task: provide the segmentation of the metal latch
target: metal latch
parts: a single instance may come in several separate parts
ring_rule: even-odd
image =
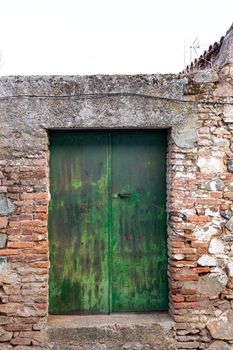
[[[118,197],[123,198],[131,198],[131,193],[120,193],[119,192]]]

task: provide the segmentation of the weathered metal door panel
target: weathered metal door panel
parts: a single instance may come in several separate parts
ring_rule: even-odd
[[[166,139],[164,131],[142,133],[138,132],[123,133],[113,133],[112,138],[112,234],[112,311],[141,311],[162,310],[167,308],[167,269],[166,228]]]
[[[49,210],[50,271],[49,296],[49,312],[55,314],[84,313],[104,313],[122,311],[147,311],[167,309],[167,285],[166,222],[165,206],[166,198],[166,132],[161,130],[152,132],[62,132],[51,134],[50,179],[51,200]]]
[[[85,312],[94,313],[98,312],[109,313],[109,269],[108,244],[109,240],[108,183],[108,135],[99,133],[63,133],[51,134],[50,141],[51,145],[50,162],[50,181],[51,200],[49,210],[49,226],[50,256],[49,311],[54,314],[63,313],[76,313]]]

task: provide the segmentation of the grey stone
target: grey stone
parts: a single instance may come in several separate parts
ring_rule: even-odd
[[[213,274],[209,274],[201,277],[200,278],[197,285],[197,292],[201,294],[208,295],[210,299],[216,299],[218,298],[220,293],[221,293],[225,290],[225,286],[223,282],[222,284],[217,277]]]
[[[233,261],[230,261],[227,265],[228,275],[231,277],[233,277]]]
[[[228,124],[229,122],[230,124],[233,123],[233,106],[231,105],[228,105],[224,106],[224,122]]]
[[[233,340],[233,326],[232,328],[233,320],[233,311],[231,310],[227,310],[227,311],[223,313],[216,319],[217,318],[210,320],[212,321],[207,322],[207,327],[210,331],[211,335],[214,339],[223,340]]]
[[[15,211],[15,207],[13,203],[8,198],[4,197],[1,194],[0,199],[0,215],[7,215],[14,212]]]
[[[159,350],[176,349],[176,343],[173,330],[174,322],[171,323],[169,327],[163,327],[164,321],[171,321],[167,315],[161,314],[161,317],[154,315],[153,319],[149,321],[148,316],[139,315],[134,318],[133,316],[127,317],[122,316],[119,320],[119,323],[111,323],[112,321],[108,321],[108,324],[100,322],[106,318],[103,317],[91,317],[92,321],[88,317],[81,321],[81,326],[77,318],[71,317],[70,321],[67,321],[67,318],[57,319],[53,316],[49,325],[48,332],[49,337],[48,344],[53,344],[55,350],[69,350],[62,344],[70,344],[79,345],[82,350],[102,350],[106,345],[106,349],[117,350],[123,349],[134,350],[150,350],[157,349]],[[110,320],[115,317],[118,318],[118,316],[110,316]],[[142,317],[145,317],[144,321],[142,323]],[[76,324],[79,324],[78,330]],[[91,326],[90,322],[94,322]]]
[[[219,340],[215,341],[206,349],[211,350],[227,350],[229,349],[227,343],[226,343],[222,341],[217,341]]]
[[[214,254],[224,254],[224,245],[220,239],[214,238],[213,238],[210,243],[209,249],[209,253]]]
[[[4,248],[6,245],[7,239],[7,235],[5,234],[0,234],[0,248]]]
[[[222,239],[223,241],[228,242],[232,242],[233,240],[233,235],[225,235],[227,236],[223,236]]]
[[[7,261],[7,258],[0,257],[0,265],[5,265]]]
[[[220,215],[225,219],[228,220],[231,218],[232,214],[232,212],[230,211],[220,211]]]
[[[8,350],[13,349],[13,345],[12,347],[10,344],[1,344],[1,345],[0,349],[3,350]],[[15,349],[17,348],[14,348],[14,350]],[[26,349],[28,350],[28,348]]]
[[[206,83],[217,82],[219,80],[218,73],[213,69],[204,69],[206,70],[201,70],[194,74],[193,78],[196,83]]]
[[[233,173],[233,158],[229,158],[227,162],[227,168],[229,172]]]
[[[211,271],[210,278],[215,280],[219,282],[221,285],[225,287],[226,286],[228,281],[228,277],[227,275],[222,269],[218,268],[212,268]]]
[[[105,350],[107,349],[106,344],[94,343],[92,344],[84,345],[83,348],[83,350]]]
[[[233,218],[232,216],[228,222],[227,222],[225,226],[226,226],[227,229],[233,232]]]
[[[198,260],[198,264],[201,266],[216,266],[217,264],[216,258],[212,256],[208,255],[205,255],[201,256]]]
[[[4,328],[0,326],[0,342],[5,342],[9,341],[12,337],[13,336],[13,332],[9,332],[5,330],[4,329]]]
[[[220,180],[211,180],[213,181],[208,181],[205,185],[205,189],[211,191],[220,191],[224,190],[225,186],[224,182]]]
[[[220,234],[219,233],[219,227],[211,223],[211,225],[203,228],[196,228],[198,229],[194,232],[197,240],[201,242],[209,242],[212,236]]]
[[[0,283],[12,284],[16,284],[17,283],[19,278],[17,274],[13,269],[11,269],[10,265],[5,261],[1,264],[0,265]]]
[[[197,165],[200,169],[201,172],[208,173],[219,173],[223,172],[224,168],[223,159],[212,156],[206,155],[208,156],[203,155],[203,156],[200,155],[197,161]]]
[[[5,325],[11,323],[11,321],[9,317],[5,316],[0,316],[0,325]]]
[[[174,126],[172,129],[172,137],[175,143],[178,147],[187,148],[193,148],[196,141],[197,141],[198,137],[197,131],[199,124],[197,115],[192,117],[190,117],[181,125]]]
[[[174,75],[168,75],[100,76],[91,76],[19,77],[1,77],[0,82],[0,96],[23,96],[18,99],[13,98],[1,106],[1,114],[0,118],[1,128],[4,132],[0,139],[1,154],[13,154],[20,157],[30,154],[37,154],[44,150],[44,141],[47,137],[46,129],[71,128],[94,128],[98,129],[109,128],[168,128],[178,125],[177,134],[183,125],[189,126],[190,122],[189,118],[193,119],[194,125],[188,130],[183,131],[180,139],[187,136],[190,141],[184,141],[190,148],[197,137],[196,126],[197,114],[193,103],[182,103],[184,86],[187,82],[183,79],[179,79]],[[15,111],[17,111],[17,126],[15,122]],[[23,98],[27,95],[34,95],[30,98]]]

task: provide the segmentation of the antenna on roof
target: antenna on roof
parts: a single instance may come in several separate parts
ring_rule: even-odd
[[[190,64],[196,57],[197,59],[199,55],[198,53],[198,49],[200,49],[200,44],[198,36],[197,36],[193,42],[190,46]]]

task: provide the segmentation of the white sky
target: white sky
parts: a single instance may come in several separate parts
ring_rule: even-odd
[[[161,73],[178,72],[184,68],[184,42],[186,42],[186,63],[190,59],[189,47],[198,35],[200,45],[206,47],[219,39],[229,28],[233,20],[233,0],[107,0],[0,0],[0,51],[3,57],[3,64],[0,70],[0,75],[31,74],[112,74]]]

